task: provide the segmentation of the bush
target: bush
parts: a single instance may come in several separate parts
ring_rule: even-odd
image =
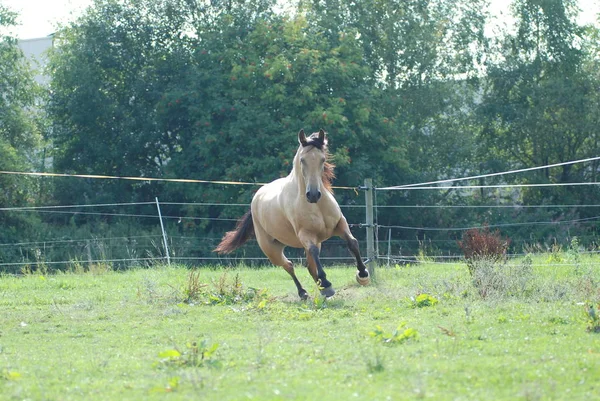
[[[491,232],[487,226],[482,229],[471,229],[464,232],[462,241],[458,241],[458,245],[462,250],[471,276],[475,275],[476,262],[484,260],[488,263],[497,263],[505,259],[507,250],[510,243],[510,239],[501,237],[499,231]]]

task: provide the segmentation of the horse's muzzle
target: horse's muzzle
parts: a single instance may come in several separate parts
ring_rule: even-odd
[[[306,197],[309,203],[317,203],[317,202],[321,197],[321,192],[319,191],[309,191],[306,193]]]

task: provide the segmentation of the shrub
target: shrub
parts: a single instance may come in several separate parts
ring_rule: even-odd
[[[458,241],[458,245],[463,252],[470,274],[474,276],[477,262],[483,260],[489,263],[497,263],[505,259],[507,250],[511,240],[507,238],[502,238],[498,230],[491,232],[487,226],[482,229],[471,229],[464,232],[462,241]]]
[[[511,265],[500,264],[493,260],[488,260],[484,258],[473,260],[472,266],[472,274],[473,284],[477,290],[480,297],[486,299],[502,297],[525,297],[530,295],[533,290],[532,286],[533,272],[530,258],[526,258],[522,263]]]

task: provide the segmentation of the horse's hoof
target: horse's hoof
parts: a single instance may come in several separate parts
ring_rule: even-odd
[[[321,295],[326,296],[324,297],[329,298],[335,295],[335,291],[333,287],[334,286],[329,286],[329,287],[321,289],[320,291]]]
[[[299,296],[302,301],[306,301],[308,298],[308,293],[304,290],[300,292],[299,291]]]
[[[363,271],[366,273],[366,276],[362,277],[360,275],[361,271],[357,270],[356,275],[356,279],[358,283],[362,286],[368,285],[370,282],[370,276],[367,270]]]

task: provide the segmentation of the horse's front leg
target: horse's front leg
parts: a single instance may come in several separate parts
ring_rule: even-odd
[[[357,267],[356,278],[357,282],[361,285],[365,285],[369,284],[370,280],[369,272],[366,267],[362,259],[360,254],[358,242],[351,232],[344,216],[342,216],[335,230],[335,234],[345,240],[348,248],[355,258],[357,263]]]
[[[320,259],[320,244],[317,244],[316,241],[311,239],[303,240],[303,244],[306,252],[309,272],[317,284],[322,295],[327,297],[331,297],[336,293],[331,283],[327,278]]]

